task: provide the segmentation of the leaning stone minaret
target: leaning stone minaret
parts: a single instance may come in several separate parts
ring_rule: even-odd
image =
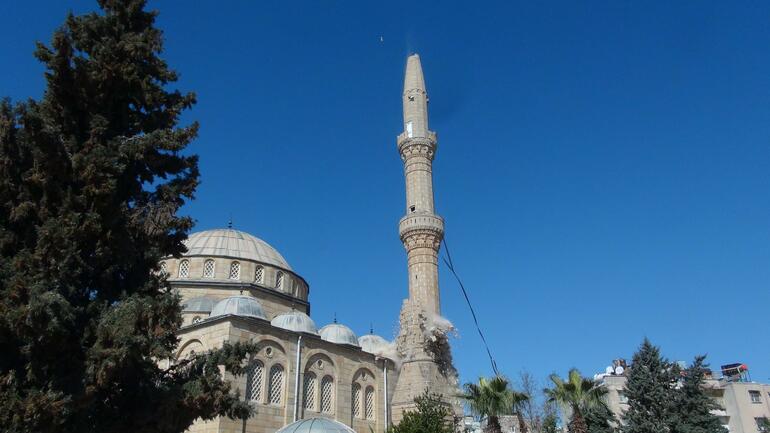
[[[437,135],[428,129],[427,94],[419,56],[415,54],[408,57],[404,84],[403,103],[404,131],[397,138],[398,149],[404,164],[406,187],[406,214],[399,222],[399,234],[407,252],[409,297],[403,303],[400,318],[400,330],[396,345],[402,360],[402,365],[392,400],[393,421],[398,423],[404,411],[414,407],[414,399],[426,390],[442,394],[453,407],[458,408],[454,398],[457,392],[457,377],[453,366],[446,334],[446,321],[440,317],[440,298],[438,280],[438,255],[444,232],[444,220],[435,213],[432,180],[432,164],[437,148]]]

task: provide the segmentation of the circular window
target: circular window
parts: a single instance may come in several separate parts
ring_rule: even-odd
[[[269,347],[265,349],[265,355],[270,358],[271,357],[273,356],[273,349],[270,347]]]
[[[318,369],[322,369],[324,368],[324,364],[323,360],[320,359],[317,361],[317,365]]]

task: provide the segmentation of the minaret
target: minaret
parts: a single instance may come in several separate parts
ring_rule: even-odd
[[[409,297],[403,303],[400,318],[400,328],[397,345],[402,364],[392,401],[393,419],[397,423],[404,411],[414,407],[414,398],[419,396],[427,389],[432,392],[441,394],[456,408],[456,403],[452,401],[457,392],[457,377],[453,366],[445,329],[438,328],[436,318],[440,316],[440,300],[438,280],[438,255],[444,232],[443,219],[435,213],[432,176],[432,164],[437,148],[437,136],[428,127],[427,94],[420,59],[416,53],[408,57],[404,84],[403,99],[404,130],[397,138],[398,150],[403,161],[406,185],[406,215],[399,221],[399,234],[407,253]]]

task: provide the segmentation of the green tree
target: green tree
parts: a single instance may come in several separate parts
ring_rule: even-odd
[[[627,373],[627,379],[625,390],[629,407],[623,417],[624,421],[622,429],[623,433],[669,433],[674,422],[674,415],[672,411],[672,405],[676,398],[675,386],[678,376],[678,368],[661,356],[659,349],[651,344],[646,337],[642,344],[633,357],[632,363]]]
[[[554,413],[550,413],[545,415],[543,419],[542,424],[541,433],[557,433],[560,431],[558,427],[558,416]]]
[[[673,409],[676,414],[672,432],[677,433],[727,433],[726,429],[721,425],[719,418],[711,413],[712,410],[723,409],[712,398],[707,395],[704,385],[708,365],[704,363],[705,355],[695,357],[691,366],[684,371],[684,376],[676,392],[677,397]]]
[[[571,369],[568,374],[566,381],[554,373],[549,377],[554,387],[544,390],[548,401],[568,407],[571,411],[571,415],[568,427],[570,433],[588,433],[588,427],[585,416],[592,410],[605,404],[604,400],[607,390],[600,384],[590,379],[583,377],[577,369]]]
[[[499,421],[499,416],[504,415],[511,415],[514,411],[514,405],[522,401],[527,398],[524,394],[518,393],[512,390],[508,380],[502,376],[497,375],[491,379],[480,377],[478,383],[466,383],[464,386],[464,392],[459,397],[466,401],[471,411],[478,416],[487,418],[487,424],[486,431],[490,433],[501,433],[501,427]]]
[[[588,433],[616,433],[617,429],[616,428],[617,422],[611,410],[604,404],[603,404],[591,409],[585,414],[585,418],[588,430]]]
[[[416,407],[416,411],[409,411],[405,412],[401,421],[396,425],[391,426],[387,431],[389,433],[454,433],[453,417],[453,413],[443,400],[441,395],[437,394],[430,394],[427,390],[420,396],[415,399]]]
[[[195,103],[195,95],[167,89],[178,77],[159,56],[162,49],[162,32],[154,26],[156,12],[145,11],[145,0],[98,0],[102,12],[69,17],[54,34],[49,47],[39,43],[35,55],[45,65],[47,85],[42,99],[13,105],[7,100],[0,102],[0,424],[6,432],[182,432],[197,418],[209,419],[218,416],[245,417],[250,410],[223,381],[219,365],[235,374],[242,373],[240,363],[252,348],[248,345],[227,345],[220,350],[160,368],[158,361],[173,358],[177,340],[175,333],[181,325],[179,300],[157,272],[160,257],[179,255],[193,220],[176,214],[185,201],[191,199],[198,183],[197,157],[182,153],[197,133],[197,124],[179,126],[179,115]]]

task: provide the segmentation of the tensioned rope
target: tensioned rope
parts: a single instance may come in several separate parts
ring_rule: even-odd
[[[499,372],[497,366],[485,337],[480,326],[474,309],[470,300],[466,289],[455,269],[451,256],[446,238],[445,236],[443,244],[445,249],[446,257],[442,256],[442,259],[449,269],[457,281],[460,287],[470,311],[477,330],[485,347],[487,353],[492,367],[492,369],[496,376],[499,376]]]

